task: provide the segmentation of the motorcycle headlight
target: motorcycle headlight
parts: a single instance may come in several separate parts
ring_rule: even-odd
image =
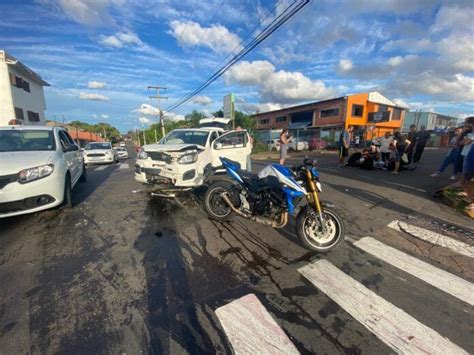
[[[54,170],[54,165],[52,164],[48,164],[40,166],[32,168],[26,169],[25,169],[19,172],[19,179],[18,181],[23,184],[26,183],[46,177],[50,175],[51,175]]]
[[[197,151],[188,151],[190,152],[186,152],[186,154],[180,157],[177,161],[180,164],[190,164],[196,162],[198,158],[198,154]]]
[[[138,159],[147,159],[148,157],[148,155],[146,151],[142,150],[141,150],[138,155]]]

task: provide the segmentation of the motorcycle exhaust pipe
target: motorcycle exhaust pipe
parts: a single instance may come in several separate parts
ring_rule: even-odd
[[[230,200],[227,192],[225,192],[220,195],[223,199],[233,211],[234,212],[243,217],[246,218],[250,219],[259,223],[265,224],[271,226],[275,228],[281,228],[285,227],[288,221],[288,212],[283,212],[281,215],[280,221],[278,222],[273,221],[268,219],[254,216],[250,216],[244,213],[240,210],[236,208],[235,207]]]

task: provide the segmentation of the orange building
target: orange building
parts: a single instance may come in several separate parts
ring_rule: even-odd
[[[314,136],[316,130],[320,137],[336,137],[341,130],[350,126],[354,126],[354,135],[359,135],[362,140],[370,140],[375,137],[382,136],[386,131],[393,132],[402,129],[406,108],[400,106],[378,92],[362,93],[291,107],[269,112],[261,113],[252,116],[256,121],[256,127],[260,130],[280,130],[287,127],[291,130],[296,130],[304,136],[308,135]]]

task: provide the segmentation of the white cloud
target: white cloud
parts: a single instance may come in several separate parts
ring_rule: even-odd
[[[204,95],[200,95],[195,97],[191,100],[193,103],[205,106],[210,104],[214,101],[209,97]]]
[[[238,104],[238,108],[244,112],[253,114],[258,112],[259,113],[272,111],[281,109],[283,106],[279,104],[275,103],[244,103],[246,102]]]
[[[185,120],[185,116],[180,114],[177,114],[172,112],[168,112],[164,114],[165,120],[166,123],[166,120],[176,121],[180,121]]]
[[[107,36],[104,35],[100,36],[99,43],[107,47],[117,48],[121,48],[125,46],[144,46],[144,44],[139,38],[136,34],[130,31],[126,30],[127,31],[120,31],[113,35]]]
[[[152,121],[148,118],[144,116],[142,116],[138,118],[139,122],[143,125],[148,125],[152,124]]]
[[[96,114],[92,114],[93,119],[94,118],[97,118],[97,115]]]
[[[95,26],[107,24],[114,24],[114,20],[109,13],[109,7],[123,4],[125,0],[49,0],[51,1],[46,0],[47,3],[57,4],[68,17],[77,22],[83,25],[91,26]]]
[[[399,98],[396,98],[392,100],[394,101],[396,105],[407,108],[410,108],[410,104],[406,101],[403,99]]]
[[[149,104],[143,104],[138,108],[133,110],[133,112],[141,113],[143,115],[149,115],[156,116],[160,114],[159,109]]]
[[[107,85],[106,84],[105,82],[93,81],[89,81],[88,84],[88,88],[93,89],[98,89],[103,88]]]
[[[79,97],[84,100],[99,101],[110,101],[110,98],[106,96],[100,94],[92,93],[87,93],[81,92]]]
[[[312,80],[299,72],[292,72],[281,70],[276,72],[274,65],[267,61],[254,61],[252,62],[244,61],[236,65],[226,72],[224,76],[226,83],[254,86],[259,89],[262,101],[266,102],[283,103],[296,102],[308,100],[324,99],[335,95],[335,90],[326,86],[322,80]]]
[[[349,59],[341,59],[339,62],[339,70],[343,72],[350,71],[353,67],[353,62]]]
[[[169,33],[178,40],[180,45],[184,47],[193,47],[199,43],[199,45],[207,47],[218,53],[227,53],[234,49],[238,50],[242,49],[239,36],[231,32],[225,27],[221,25],[213,25],[209,27],[203,27],[198,23],[191,21],[186,22],[175,20],[170,23],[171,29]]]
[[[105,119],[107,119],[111,116],[104,114],[102,114],[101,117]]]

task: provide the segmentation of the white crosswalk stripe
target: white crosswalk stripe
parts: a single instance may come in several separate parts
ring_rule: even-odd
[[[95,171],[101,171],[106,169],[110,166],[108,165],[102,165],[97,168],[93,170]]]
[[[215,312],[236,354],[300,354],[296,348],[285,333],[267,311],[254,294],[249,294],[241,298],[233,301],[226,305],[219,308]]]
[[[409,224],[398,220],[394,220],[388,224],[388,227],[398,231],[403,231],[417,238],[439,246],[447,248],[458,253],[469,257],[474,258],[474,247],[469,245],[465,243],[430,230]]]
[[[121,170],[128,169],[130,168],[129,164],[125,163],[121,163],[119,169]]]
[[[474,306],[474,284],[471,283],[457,276],[443,270],[435,267],[425,262],[374,239],[369,237],[365,237],[353,243],[355,246],[396,267],[451,295]]]
[[[426,326],[405,312],[376,294],[337,268],[328,261],[323,259],[312,263],[297,270],[314,285],[329,297],[388,346],[398,353],[409,354],[468,354],[463,349],[442,336],[434,330]]]

